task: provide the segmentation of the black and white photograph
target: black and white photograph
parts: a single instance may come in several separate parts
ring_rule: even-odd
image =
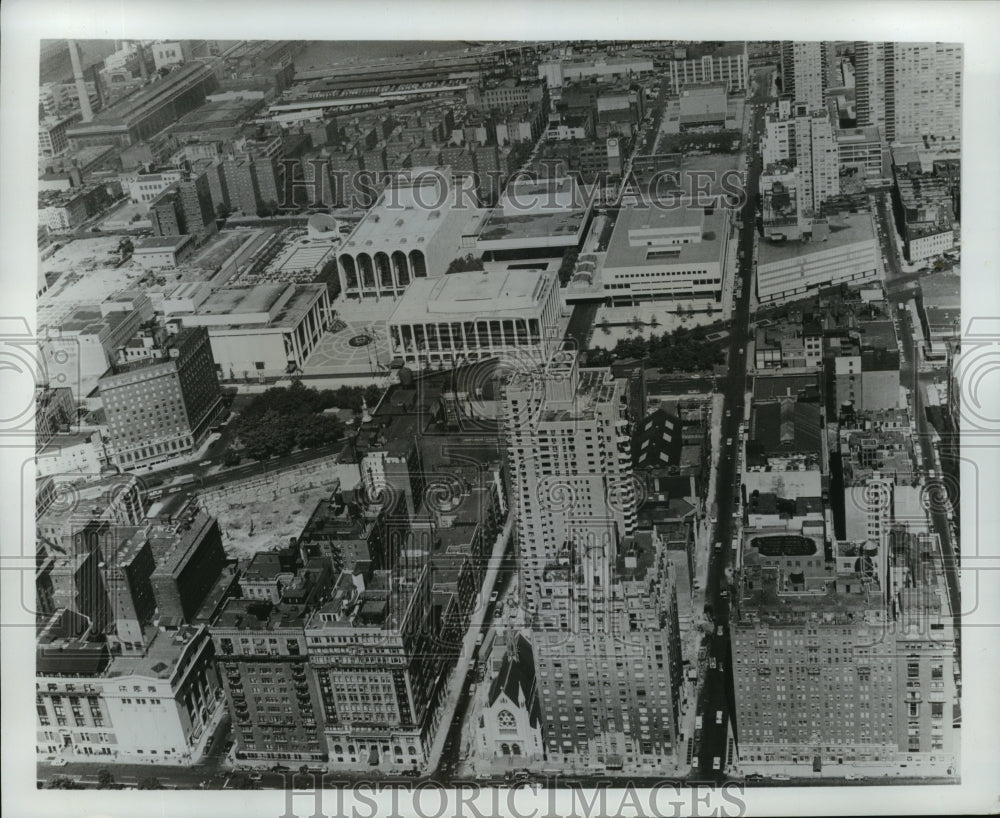
[[[4,777],[20,779],[9,815],[441,815],[610,816],[997,812],[1000,808],[995,652],[999,619],[995,501],[1000,433],[1000,332],[995,189],[998,63],[973,7],[892,28],[921,4],[843,4],[844,19],[814,3],[774,4],[795,21],[749,13],[743,28],[694,5],[675,21],[666,5],[621,6],[557,3],[536,23],[530,5],[424,4],[346,13],[339,4],[222,4],[201,22],[195,5],[165,2],[149,10],[81,3],[66,22],[15,3],[3,29],[3,289],[26,294],[0,310],[6,388],[0,430],[4,477]],[[1000,18],[997,4],[983,3],[983,26]],[[30,41],[7,50],[22,23]]]

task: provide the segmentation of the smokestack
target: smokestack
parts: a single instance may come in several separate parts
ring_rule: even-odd
[[[69,40],[68,42],[74,77],[78,92],[83,122],[90,122],[93,118],[93,114],[85,81],[82,68],[78,49],[75,40]]]
[[[136,40],[134,44],[139,57],[140,76],[144,81],[148,81],[149,77],[145,56],[145,50],[141,40]]]

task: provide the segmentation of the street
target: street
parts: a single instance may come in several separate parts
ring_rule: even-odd
[[[715,660],[715,668],[706,671],[699,691],[696,712],[703,720],[697,750],[697,769],[691,772],[693,778],[724,780],[729,734],[737,735],[736,724],[730,732],[729,723],[735,710],[730,655],[728,596],[721,596],[727,585],[725,573],[732,557],[731,543],[734,526],[733,514],[741,512],[734,493],[740,482],[736,459],[740,424],[743,418],[746,383],[746,342],[749,337],[750,303],[755,235],[755,213],[761,164],[756,145],[763,126],[765,104],[770,90],[761,90],[762,83],[758,82],[747,104],[762,106],[754,110],[746,140],[752,152],[747,168],[746,193],[742,214],[743,227],[738,240],[741,289],[734,308],[729,348],[729,373],[720,383],[726,412],[722,424],[716,487],[717,523],[713,541],[722,545],[711,549],[706,586],[706,610],[714,624],[712,635],[707,637],[709,661]],[[720,764],[714,770],[716,758]]]

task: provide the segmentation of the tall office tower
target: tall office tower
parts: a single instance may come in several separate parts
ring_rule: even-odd
[[[646,531],[635,535],[636,519],[629,446],[626,385],[606,369],[581,369],[575,352],[561,351],[542,369],[513,375],[503,388],[504,424],[525,607],[534,613],[532,634],[543,723],[544,754],[550,763],[598,769],[662,770],[675,761],[680,663],[679,637],[675,590],[664,548]]]
[[[886,68],[887,44],[879,42],[856,42],[854,46],[855,62],[855,86],[857,123],[858,127],[877,126],[882,133],[886,135]]]
[[[936,140],[959,141],[961,136],[961,86],[962,48],[960,44],[930,43],[892,43],[860,42],[855,44],[857,113],[859,126],[872,125],[879,127],[888,143],[933,135]]]
[[[526,606],[535,611],[539,627],[567,629],[578,623],[585,629],[602,611],[590,601],[599,596],[606,600],[619,541],[636,530],[636,514],[630,464],[626,391],[608,369],[581,369],[574,351],[559,351],[541,368],[513,375],[504,388],[504,430],[517,523],[517,540]],[[549,580],[549,570],[555,565],[574,566],[570,582],[557,585]]]
[[[827,55],[830,44],[823,42],[782,41],[781,59],[782,93],[791,95],[794,102],[803,102],[809,111],[823,107],[828,63]]]
[[[825,107],[809,111],[803,103],[795,103],[795,165],[799,169],[802,186],[803,205],[818,215],[823,201],[840,193],[839,176],[839,159],[835,123],[831,122],[829,111]]]

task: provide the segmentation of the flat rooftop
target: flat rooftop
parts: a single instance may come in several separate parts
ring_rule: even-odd
[[[404,179],[395,183],[381,195],[377,203],[354,228],[343,245],[343,252],[373,252],[388,245],[398,245],[407,252],[413,249],[423,249],[441,228],[446,214],[451,210],[457,199],[464,204],[452,188],[450,181],[450,168],[444,168],[438,173],[428,174],[417,183]],[[471,216],[482,212],[471,205],[463,208]],[[447,189],[442,192],[441,181],[446,181]]]
[[[587,212],[585,209],[562,211],[546,211],[509,216],[504,214],[502,208],[498,207],[485,221],[477,238],[481,241],[493,241],[507,239],[553,237],[572,237],[580,230]]]
[[[162,78],[131,94],[108,108],[98,112],[90,123],[79,123],[68,132],[72,136],[74,132],[85,133],[89,130],[96,130],[103,126],[111,126],[131,124],[150,111],[165,103],[174,92],[178,91],[188,83],[192,83],[209,78],[213,72],[210,64],[199,60],[191,60]]]
[[[240,286],[223,288],[213,292],[197,310],[198,315],[226,315],[255,314],[269,311],[283,294],[289,285],[281,283]]]
[[[920,279],[920,287],[925,307],[950,308],[958,309],[961,305],[961,282],[960,275],[952,271],[944,271],[930,274]]]
[[[392,324],[431,318],[473,314],[477,316],[508,315],[524,312],[534,315],[539,305],[547,297],[554,278],[550,274],[524,270],[509,270],[489,273],[476,271],[453,274],[434,279],[415,279],[409,286],[389,319]]]
[[[716,207],[707,216],[703,207],[683,206],[678,208],[652,207],[628,207],[619,214],[608,248],[605,261],[605,269],[646,266],[661,267],[698,263],[720,262],[724,224],[724,212]],[[630,231],[681,229],[692,229],[701,226],[700,241],[677,245],[634,246],[630,238]],[[676,255],[669,258],[647,258],[647,251],[667,251],[676,251]]]
[[[151,678],[168,679],[173,673],[186,647],[199,632],[200,628],[187,626],[175,632],[155,631],[144,655],[114,656],[105,676],[109,678],[133,675]]]
[[[758,262],[761,266],[790,260],[866,242],[875,243],[875,233],[870,214],[866,213],[859,213],[831,217],[828,221],[829,229],[820,237],[814,229],[814,238],[809,241],[795,241],[776,242],[763,239],[759,242],[759,258]]]
[[[139,253],[143,251],[158,250],[165,248],[178,248],[191,241],[192,237],[189,235],[171,236],[149,237],[141,240],[135,248],[135,253]]]

